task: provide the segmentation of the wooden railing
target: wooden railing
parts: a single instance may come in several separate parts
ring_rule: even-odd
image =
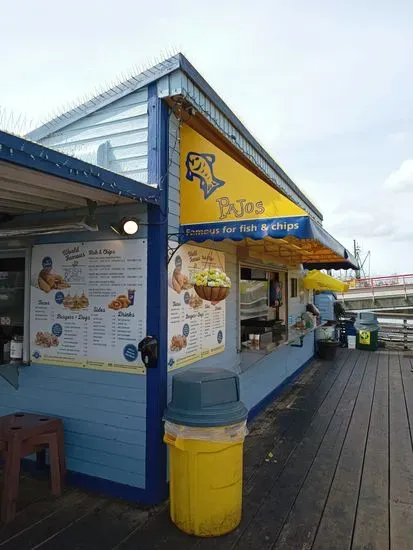
[[[393,313],[378,312],[377,315],[380,321],[379,334],[379,340],[383,342],[388,349],[401,349],[406,351],[413,349],[413,314]]]

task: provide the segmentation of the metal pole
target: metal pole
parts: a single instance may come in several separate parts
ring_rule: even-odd
[[[408,333],[407,328],[407,319],[404,319],[403,322],[403,326],[404,344],[404,349],[405,351],[408,350],[408,342],[407,337]]]

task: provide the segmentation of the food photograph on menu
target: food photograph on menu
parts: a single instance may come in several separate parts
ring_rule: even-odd
[[[119,240],[82,243],[39,245],[33,247],[32,261],[31,316],[31,361],[37,363],[143,374],[145,370],[138,348],[138,343],[146,334],[146,275],[147,255],[146,240],[123,241]]]
[[[225,271],[225,255],[220,252],[197,246],[183,245],[174,254],[169,264],[168,277],[168,369],[173,370],[222,352],[225,348],[225,300],[230,292],[231,282]]]

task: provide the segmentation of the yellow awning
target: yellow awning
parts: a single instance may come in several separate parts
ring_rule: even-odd
[[[349,291],[349,284],[341,281],[335,278],[321,272],[317,270],[311,270],[303,279],[304,288],[322,291],[325,290],[329,290],[343,293]]]
[[[249,250],[249,255],[262,261],[272,261],[276,258],[292,265],[305,264],[312,268],[332,265],[335,269],[356,267],[356,262],[344,247],[339,243],[318,223],[310,218],[307,212],[266,182],[251,172],[187,125],[183,125],[181,129],[180,156],[180,235],[181,241],[203,242],[209,240],[217,241],[230,240]]]

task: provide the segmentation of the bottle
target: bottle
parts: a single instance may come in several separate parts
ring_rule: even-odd
[[[0,344],[4,346],[3,347],[2,353],[3,357],[2,360],[3,364],[6,364],[10,362],[10,340],[5,340]]]
[[[10,361],[13,362],[21,362],[23,358],[23,336],[22,336],[15,334],[11,342],[10,347]]]

